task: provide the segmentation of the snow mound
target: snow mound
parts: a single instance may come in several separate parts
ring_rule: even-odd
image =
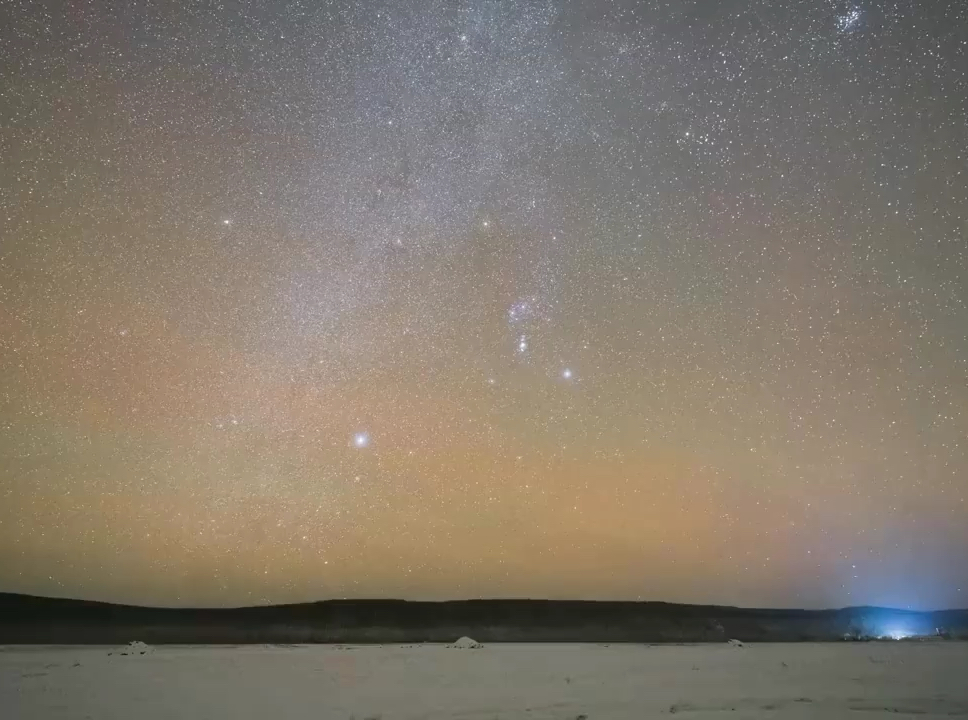
[[[482,644],[466,636],[463,636],[447,647],[466,649],[474,649],[483,648]]]
[[[152,647],[140,641],[132,641],[126,646],[108,655],[117,654],[123,656],[137,656],[149,654],[153,651]]]

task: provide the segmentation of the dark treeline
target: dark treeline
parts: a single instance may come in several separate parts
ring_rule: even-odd
[[[436,602],[415,602],[396,600],[335,600],[304,604],[224,609],[151,608],[0,593],[0,643],[89,644],[113,644],[138,640],[152,644],[175,643],[387,643],[450,642],[465,634],[482,642],[721,642],[732,638],[753,642],[828,641],[886,636],[939,636],[968,639],[968,609],[925,613],[877,608],[853,608],[815,611],[779,609],[754,609],[645,602],[612,602],[528,600],[479,600]]]

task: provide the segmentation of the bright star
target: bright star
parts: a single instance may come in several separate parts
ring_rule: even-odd
[[[569,380],[573,377],[573,373],[571,369],[567,368],[565,368],[562,372],[561,374],[564,379]]]
[[[231,225],[231,222],[233,222],[229,219],[223,219],[222,224],[226,226]]]
[[[369,438],[368,434],[364,433],[357,433],[353,439],[353,443],[355,447],[359,448],[363,448],[368,446],[369,442]]]

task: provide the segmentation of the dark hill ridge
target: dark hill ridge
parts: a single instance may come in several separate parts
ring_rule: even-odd
[[[470,600],[435,602],[392,600],[333,600],[302,604],[218,609],[154,608],[0,593],[0,643],[100,644],[139,640],[149,643],[389,643],[450,642],[465,634],[483,642],[714,642],[734,638],[750,641],[817,641],[840,640],[848,633],[864,635],[933,635],[942,627],[953,637],[968,637],[968,610],[921,612],[865,607],[828,610],[759,609],[644,602],[522,600]]]

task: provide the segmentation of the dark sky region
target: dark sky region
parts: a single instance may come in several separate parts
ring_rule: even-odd
[[[0,589],[162,605],[231,605],[344,597],[637,599],[805,607],[877,604],[922,608],[968,605],[968,4],[957,0],[544,2],[511,0],[175,2],[5,0],[0,31]]]

